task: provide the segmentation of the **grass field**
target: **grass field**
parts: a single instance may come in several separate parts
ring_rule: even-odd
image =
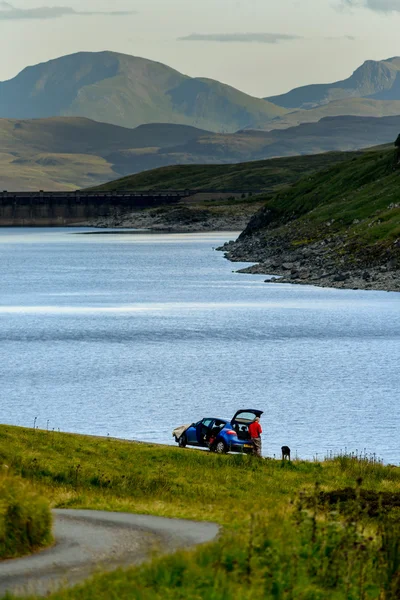
[[[0,426],[0,462],[6,462],[13,473],[25,479],[35,491],[45,495],[55,507],[89,508],[154,514],[164,516],[216,521],[224,527],[219,541],[192,552],[181,552],[173,556],[155,558],[146,566],[97,576],[89,582],[71,590],[54,594],[51,598],[114,599],[186,598],[222,600],[259,598],[298,599],[395,599],[400,591],[399,515],[400,491],[400,470],[396,467],[382,465],[373,458],[344,456],[319,462],[259,460],[245,455],[220,456],[208,453],[169,447]],[[346,502],[336,505],[329,495],[320,493],[346,489]],[[375,502],[375,513],[371,511],[363,496],[368,489]]]

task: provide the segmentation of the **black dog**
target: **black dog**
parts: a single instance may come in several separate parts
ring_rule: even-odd
[[[282,452],[282,460],[288,459],[290,462],[291,458],[291,452],[289,447],[287,446],[282,446],[281,450]]]

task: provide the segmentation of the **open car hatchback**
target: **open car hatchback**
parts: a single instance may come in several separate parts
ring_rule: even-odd
[[[231,420],[215,418],[205,418],[188,426],[182,426],[177,428],[173,431],[173,435],[180,447],[193,446],[208,448],[212,451],[222,454],[230,451],[252,453],[253,451],[253,446],[248,429],[248,427],[255,419],[263,414],[263,411],[255,409],[242,409],[237,411]]]

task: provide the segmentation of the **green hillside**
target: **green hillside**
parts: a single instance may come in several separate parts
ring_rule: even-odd
[[[137,190],[199,189],[206,190],[231,191],[241,190],[256,191],[270,189],[289,184],[293,182],[303,175],[323,169],[339,162],[351,160],[354,155],[358,157],[359,153],[347,153],[333,152],[324,154],[283,158],[237,164],[219,165],[188,165],[167,167],[144,172],[114,181],[92,189],[108,191]]]
[[[232,132],[249,125],[253,125],[285,114],[286,110],[261,99],[250,96],[231,87],[209,79],[191,78],[163,64],[142,58],[111,52],[79,52],[24,69],[21,73],[11,80],[0,83],[0,117],[16,119],[44,118],[58,116],[76,116],[85,117],[98,121],[131,128],[148,123],[173,123],[194,126],[213,131]]]
[[[242,235],[242,239],[263,235],[270,245],[281,245],[281,249],[317,248],[319,243],[324,243],[318,251],[325,252],[327,246],[341,263],[349,268],[358,264],[372,266],[382,264],[386,261],[400,258],[400,170],[395,163],[394,150],[381,150],[364,154],[344,163],[334,165],[327,170],[303,178],[289,189],[265,198],[266,204],[251,221]]]
[[[95,188],[100,191],[150,190],[186,189],[194,191],[178,204],[140,212],[140,214],[130,211],[119,213],[114,221],[99,220],[95,224],[101,226],[145,227],[154,229],[169,228],[175,231],[194,231],[219,230],[242,231],[253,216],[263,205],[264,200],[260,190],[272,193],[286,188],[303,176],[312,174],[344,161],[350,161],[361,153],[329,153],[310,156],[300,156],[230,165],[200,165],[168,167],[141,173]]]

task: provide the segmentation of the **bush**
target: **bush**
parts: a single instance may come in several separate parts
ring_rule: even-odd
[[[28,554],[51,543],[52,539],[52,518],[50,508],[46,500],[33,491],[29,485],[18,478],[10,476],[0,476],[0,559],[12,558]]]

